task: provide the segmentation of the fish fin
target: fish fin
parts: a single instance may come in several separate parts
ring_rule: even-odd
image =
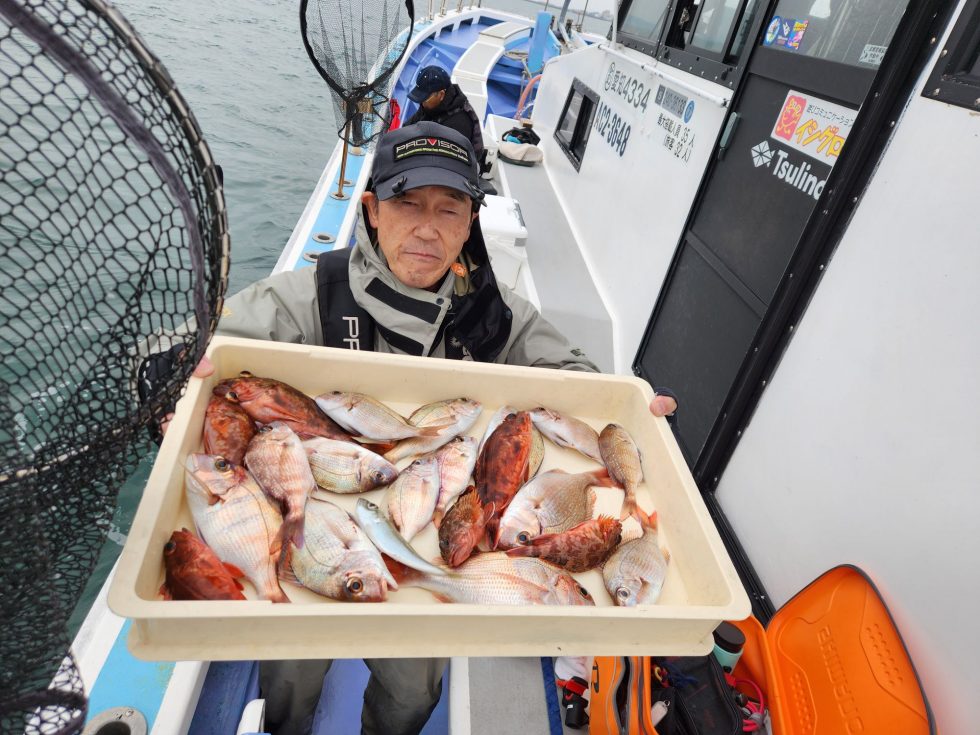
[[[165,581],[159,588],[159,593],[164,600],[172,600],[173,598],[171,593]]]
[[[587,473],[593,476],[594,480],[594,485],[604,487],[622,489],[622,486],[612,477],[610,475],[607,469],[603,467],[597,470]]]
[[[664,557],[666,563],[669,563],[671,556],[670,551],[663,547],[660,547],[660,551],[661,551]]]
[[[443,512],[437,509],[438,510],[434,511],[432,520],[434,525],[437,530],[440,528],[442,520],[444,516]]]
[[[371,441],[369,440],[361,443],[362,447],[376,454],[384,456],[386,454],[393,451],[397,446],[397,442],[389,442]]]
[[[310,492],[309,498],[313,500],[332,502],[336,499],[336,495],[330,491],[329,491],[318,486]]]
[[[277,561],[276,568],[277,575],[279,579],[302,586],[302,584],[296,576],[292,566],[293,544],[287,543],[284,547]]]
[[[398,584],[396,580],[386,565],[382,565],[383,575],[385,581],[386,581],[388,590],[398,590]]]
[[[223,565],[235,580],[245,576],[245,574],[240,568],[235,565],[228,562],[222,562]]]
[[[445,423],[422,427],[418,427],[418,432],[417,436],[422,437],[442,437],[444,430],[455,425],[457,421],[453,420]]]
[[[504,552],[506,554],[510,557],[532,557],[537,556],[532,552],[534,551],[533,547],[528,545],[529,546],[520,546],[509,549]]]
[[[422,577],[423,574],[392,558],[382,553],[381,555],[387,569],[391,576],[395,581],[397,585],[403,584],[409,586],[416,580]]]
[[[648,514],[644,512],[641,508],[637,507],[634,512],[633,515],[643,528],[649,528],[654,531],[658,531],[658,514],[656,510],[652,511]]]

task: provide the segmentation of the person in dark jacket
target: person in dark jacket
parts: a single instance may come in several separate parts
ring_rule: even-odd
[[[419,109],[405,122],[406,126],[423,121],[435,122],[455,130],[470,140],[479,163],[483,162],[485,149],[482,136],[480,119],[459,86],[452,83],[448,71],[438,66],[427,66],[422,69],[416,77],[415,86],[409,94],[409,99],[419,104]]]

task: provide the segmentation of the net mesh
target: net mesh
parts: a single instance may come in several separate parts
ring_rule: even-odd
[[[393,72],[403,56],[410,40],[414,16],[413,0],[302,0],[300,10],[301,28],[306,49],[314,65],[331,89],[338,119],[342,125],[337,135],[353,145],[363,145],[376,138],[387,129],[390,119],[389,97]]]
[[[109,527],[118,487],[150,448],[147,431],[171,408],[214,332],[226,284],[228,239],[224,200],[212,159],[195,120],[164,69],[117,10],[100,0],[0,0],[0,387],[0,620],[0,731],[54,734],[78,731],[86,713],[78,671],[70,654],[66,624],[92,571]],[[174,369],[141,404],[135,389],[134,370],[150,347],[149,335],[179,334],[184,347],[174,360]]]

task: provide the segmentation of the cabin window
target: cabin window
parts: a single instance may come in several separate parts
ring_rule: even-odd
[[[661,60],[734,88],[744,61],[745,52],[758,31],[765,4],[759,0],[679,0],[665,36],[664,46],[658,51]]]
[[[944,47],[938,62],[932,71],[923,91],[923,96],[973,110],[980,110],[980,0],[969,0],[963,8]]]
[[[662,32],[670,9],[670,0],[627,0],[621,7],[618,33],[622,36],[618,40],[630,47],[651,55],[655,53]]]
[[[908,3],[892,0],[785,0],[780,0],[766,27],[763,37],[763,45],[789,53],[866,68],[878,68],[885,53]]]
[[[594,91],[577,79],[575,79],[566,101],[554,135],[561,148],[578,171],[584,156],[595,112],[598,96]]]

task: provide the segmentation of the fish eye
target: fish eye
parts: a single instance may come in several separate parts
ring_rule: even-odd
[[[224,472],[230,468],[230,464],[225,458],[218,456],[214,461],[214,467],[219,471]]]
[[[384,473],[380,471],[374,471],[372,474],[372,481],[377,484],[381,484],[386,480]]]
[[[583,586],[579,584],[578,589],[579,593],[586,599],[590,599],[590,594],[588,590]]]
[[[175,541],[171,540],[165,544],[164,549],[164,554],[171,554],[176,551],[177,545]]]
[[[364,499],[363,499],[367,508],[372,511],[378,510],[378,506],[371,501]]]
[[[262,427],[258,429],[259,433],[266,433],[271,431],[272,429],[271,425],[263,425]]]
[[[330,395],[338,396],[342,395],[342,392],[338,390],[335,390],[330,392]]]
[[[531,538],[530,534],[526,531],[522,531],[517,534],[516,540],[521,544],[525,545],[529,542]]]
[[[239,376],[243,378],[250,378],[254,377],[252,373],[246,370],[242,370],[244,371],[240,371]]]
[[[631,595],[631,591],[626,587],[619,587],[616,591],[616,597],[621,600],[625,600],[629,599]]]
[[[352,577],[345,581],[345,587],[348,592],[355,595],[361,592],[364,587],[362,581],[356,577]]]
[[[232,390],[228,390],[225,394],[225,398],[233,402],[239,402],[239,397],[236,392]]]
[[[439,540],[439,547],[444,550],[449,548],[450,544],[448,538],[442,538],[440,539]]]

